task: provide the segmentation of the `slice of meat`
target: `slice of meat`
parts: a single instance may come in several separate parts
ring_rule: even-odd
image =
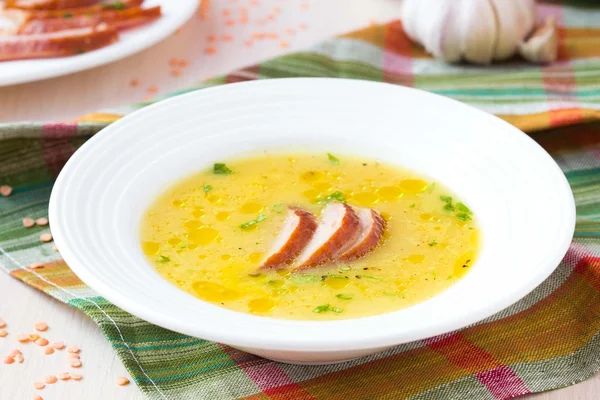
[[[38,10],[57,10],[90,6],[101,2],[101,0],[5,0],[6,7],[9,8],[29,9]]]
[[[115,42],[118,38],[118,32],[105,24],[101,24],[95,27],[68,30],[51,33],[35,35],[22,35],[0,36],[0,61],[18,60],[40,58],[48,58],[75,55],[107,46]]]
[[[317,266],[333,260],[341,253],[345,251],[349,243],[354,243],[357,237],[360,233],[360,224],[358,216],[350,206],[342,203],[334,203],[329,205],[323,210],[320,223],[312,239],[299,256],[296,262],[295,271],[302,270]]]
[[[103,11],[94,15],[80,15],[69,18],[34,18],[21,27],[18,34],[35,34],[60,31],[70,29],[76,29],[88,27],[93,27],[103,22],[115,29],[120,30],[124,30],[139,26],[157,19],[161,16],[161,7],[157,6],[147,9],[143,9],[139,7],[134,7],[123,11],[109,10]]]
[[[84,7],[79,7],[56,10],[40,10],[28,9],[27,12],[31,12],[32,16],[38,19],[47,18],[70,18],[82,15],[93,16],[99,13],[110,11],[123,11],[130,8],[141,6],[144,0],[121,0],[119,9],[112,8],[106,4],[114,4],[114,2],[105,2]],[[6,7],[11,7],[7,5]]]
[[[310,241],[314,234],[318,225],[313,215],[307,211],[297,208],[290,208],[288,216],[281,232],[275,241],[267,257],[260,267],[261,269],[280,268],[285,268],[295,259]]]
[[[357,212],[360,222],[360,233],[357,237],[338,258],[339,260],[344,261],[356,259],[365,255],[374,249],[382,239],[386,224],[384,220],[379,213],[372,209],[359,209]]]

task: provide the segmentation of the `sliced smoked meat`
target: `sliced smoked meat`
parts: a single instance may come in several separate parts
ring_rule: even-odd
[[[374,249],[382,239],[385,228],[385,221],[378,212],[372,209],[358,209],[357,212],[360,222],[360,234],[356,237],[355,241],[348,246],[343,253],[339,255],[338,260],[343,261],[351,260],[359,258],[365,255]]]
[[[101,2],[101,0],[5,0],[5,4],[7,8],[31,9],[34,10],[59,10],[72,8],[87,7]],[[107,1],[102,1],[103,4],[112,3]]]
[[[334,203],[327,206],[323,211],[321,217],[321,221],[313,237],[296,260],[295,267],[296,271],[302,270],[324,264],[337,258],[337,256],[345,251],[349,244],[353,243],[361,232],[359,218],[351,206],[341,203]]]
[[[282,230],[274,243],[272,248],[266,259],[261,265],[260,269],[281,268],[286,268],[295,259],[310,241],[314,234],[318,225],[313,215],[307,211],[297,208],[290,208],[289,212]]]
[[[58,57],[78,54],[104,47],[115,42],[118,38],[118,32],[104,23],[94,27],[67,30],[50,33],[30,35],[20,35],[0,36],[0,61]]]

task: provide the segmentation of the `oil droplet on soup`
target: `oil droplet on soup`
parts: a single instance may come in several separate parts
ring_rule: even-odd
[[[466,203],[439,182],[433,182],[412,171],[372,160],[338,154],[331,158],[326,154],[268,154],[242,159],[224,160],[227,169],[208,168],[175,184],[155,200],[146,213],[142,222],[140,242],[141,250],[160,274],[172,284],[202,300],[237,311],[276,318],[322,320],[355,318],[399,310],[428,299],[454,284],[475,266],[482,237],[475,216]],[[302,208],[318,217],[327,204],[340,201],[356,208],[372,208],[386,220],[386,229],[378,246],[364,257],[352,261],[338,262],[296,273],[290,264],[281,270],[258,270],[280,232],[290,206]]]

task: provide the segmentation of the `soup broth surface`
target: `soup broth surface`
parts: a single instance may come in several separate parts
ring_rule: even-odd
[[[141,247],[149,261],[164,278],[179,288],[201,299],[232,310],[277,318],[309,320],[333,320],[369,316],[402,309],[430,298],[454,284],[473,267],[480,245],[480,234],[473,212],[448,189],[404,168],[354,156],[323,154],[296,153],[292,154],[269,154],[225,161],[176,183],[157,198],[144,215],[141,230]],[[282,228],[290,206],[301,207],[318,217],[325,206],[336,201],[376,210],[386,220],[386,230],[378,247],[364,257],[350,262],[335,263],[298,272],[290,268],[268,271],[257,270]]]

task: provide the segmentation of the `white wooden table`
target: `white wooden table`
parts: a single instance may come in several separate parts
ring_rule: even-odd
[[[285,52],[297,50],[323,39],[376,22],[383,22],[398,17],[399,0],[332,0],[312,1],[307,10],[300,6],[307,0],[264,0],[250,14],[261,19],[272,12],[273,7],[281,7],[281,12],[276,20],[261,28],[253,24],[230,27],[224,23],[223,8],[235,8],[235,1],[213,0],[208,19],[202,20],[196,16],[176,35],[141,53],[110,65],[72,75],[40,82],[0,88],[0,122],[20,120],[47,121],[70,119],[86,113],[141,101],[148,93],[148,88],[154,84],[161,94],[184,88],[203,79],[221,74]],[[45,321],[51,326],[44,336],[52,340],[61,340],[81,346],[84,378],[81,382],[59,382],[40,391],[33,390],[32,381],[41,380],[46,375],[67,370],[66,356],[62,351],[49,356],[42,355],[39,347],[35,345],[19,346],[24,348],[25,363],[6,366],[0,363],[0,400],[30,399],[37,392],[47,400],[59,399],[66,400],[143,399],[142,395],[134,385],[119,387],[115,385],[116,376],[128,375],[96,325],[81,313],[11,278],[0,272],[0,315],[8,324],[10,335],[0,339],[0,355],[4,355],[16,345],[16,332],[32,332],[35,321]],[[536,400],[581,399],[600,399],[600,375],[572,387],[530,397]],[[296,34],[285,37],[290,47],[283,49],[279,40],[256,41],[250,48],[243,41],[257,30],[283,31],[306,23],[307,29],[297,29]],[[168,60],[174,57],[188,59],[191,63],[179,77],[172,76]],[[208,56],[204,52],[209,34],[219,38],[217,54]],[[232,36],[232,42],[222,42],[221,37],[228,34]],[[140,80],[140,84],[134,87],[129,84],[132,79]]]

